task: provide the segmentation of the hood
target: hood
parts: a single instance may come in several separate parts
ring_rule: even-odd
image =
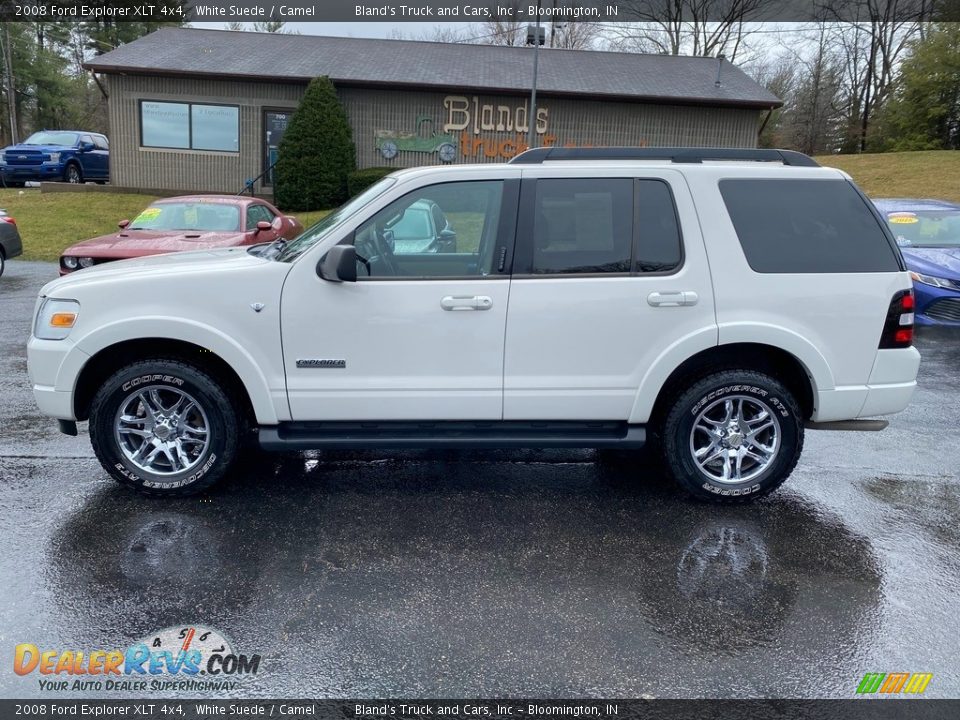
[[[68,297],[74,288],[88,284],[102,284],[117,280],[135,280],[148,283],[150,278],[166,275],[182,275],[193,272],[206,273],[235,271],[263,265],[283,265],[288,269],[290,264],[278,263],[248,253],[246,247],[241,247],[151,256],[108,263],[72,272],[44,286],[40,294],[46,296]]]
[[[960,280],[960,247],[939,248],[927,247],[901,246],[900,250],[909,269],[924,274],[954,280]]]
[[[238,245],[243,241],[245,233],[237,231],[225,232],[193,231],[175,231],[123,230],[119,232],[98,237],[75,244],[63,251],[62,255],[101,258],[131,258],[147,255],[229,247]]]
[[[14,154],[18,152],[26,153],[37,152],[47,153],[54,152],[64,152],[76,150],[73,146],[53,145],[38,145],[18,144],[5,147],[3,152]]]

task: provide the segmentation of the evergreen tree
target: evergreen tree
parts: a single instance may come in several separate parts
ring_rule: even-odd
[[[275,172],[275,197],[278,205],[285,210],[310,210],[330,208],[342,204],[347,198],[347,176],[356,166],[356,152],[347,115],[329,78],[319,77],[311,81],[281,140]]]
[[[960,148],[960,23],[937,23],[924,38],[914,43],[912,54],[903,64],[893,97],[887,104],[880,119],[880,136],[877,143],[880,148],[894,151]]]

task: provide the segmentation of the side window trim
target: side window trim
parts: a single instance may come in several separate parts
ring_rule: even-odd
[[[517,220],[520,203],[520,180],[516,178],[496,179],[502,184],[500,209],[498,225],[495,234],[495,244],[492,263],[492,270],[491,274],[419,276],[382,276],[368,277],[358,272],[358,281],[369,282],[476,280],[480,281],[501,278],[509,278],[511,274],[515,243]],[[355,244],[357,231],[379,213],[382,209],[359,222],[339,244]],[[418,192],[434,186],[456,183],[483,182],[489,180],[482,178],[468,180],[461,180],[432,183],[418,187],[410,192]],[[481,246],[478,250],[478,254],[483,251],[481,237]]]

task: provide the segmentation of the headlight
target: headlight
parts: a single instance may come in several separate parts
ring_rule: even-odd
[[[48,154],[48,159],[44,161],[52,164],[59,163],[60,159],[61,153],[57,152],[53,152]]]
[[[68,269],[74,270],[79,267],[79,263],[77,257],[68,256],[64,256],[62,259],[63,265]]]
[[[47,298],[42,303],[35,322],[34,334],[38,339],[53,340],[61,340],[66,338],[75,324],[78,317],[80,306],[78,301]]]
[[[89,257],[82,257],[78,260],[80,267],[84,268],[88,268],[94,265],[94,259]]]
[[[958,286],[952,281],[947,279],[926,275],[911,271],[910,274],[912,279],[917,282],[935,287],[941,288],[958,289]]]
[[[0,155],[0,166],[4,166],[7,164],[3,155]]]

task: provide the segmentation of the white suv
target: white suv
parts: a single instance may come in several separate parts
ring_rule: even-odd
[[[885,223],[847,175],[796,153],[772,150],[545,148],[526,152],[505,165],[430,167],[399,171],[376,184],[291,242],[151,257],[96,266],[53,281],[40,292],[28,364],[38,405],[69,434],[86,418],[95,453],[114,478],[148,494],[169,496],[196,492],[223,477],[254,433],[264,449],[476,447],[563,447],[636,448],[655,441],[667,471],[689,494],[710,501],[744,501],[765,495],[783,483],[799,459],[805,427],[877,429],[885,422],[856,420],[903,410],[913,394],[920,356],[913,346],[912,283]],[[420,219],[404,215],[413,206],[437,210],[437,243],[402,243],[395,227],[413,234]]]

